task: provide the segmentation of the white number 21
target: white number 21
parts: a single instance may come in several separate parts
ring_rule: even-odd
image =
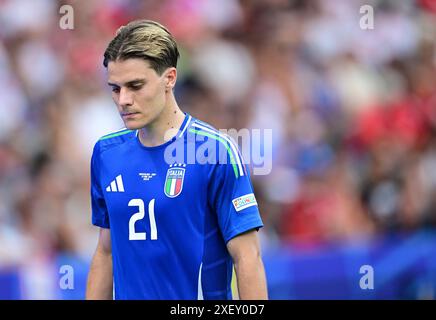
[[[145,207],[143,199],[133,199],[129,201],[128,206],[137,206],[140,211],[132,215],[129,221],[129,240],[146,240],[146,232],[135,232],[135,225],[136,221],[144,219],[145,215]],[[157,239],[157,229],[155,219],[154,209],[155,199],[152,199],[148,205],[148,210],[150,225],[150,229],[151,233],[150,237],[152,241]]]

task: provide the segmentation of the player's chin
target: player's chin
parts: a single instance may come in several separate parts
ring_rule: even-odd
[[[144,125],[142,121],[132,120],[124,120],[125,127],[130,130],[136,130],[140,129],[144,127]]]

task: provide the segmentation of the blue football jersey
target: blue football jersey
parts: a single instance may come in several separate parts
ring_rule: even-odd
[[[250,175],[237,147],[231,139],[209,125],[187,114],[177,134],[163,145],[148,148],[140,143],[137,131],[124,130],[104,136],[95,144],[91,162],[91,185],[92,223],[97,226],[110,229],[112,245],[114,299],[231,299],[232,261],[225,244],[235,236],[252,229],[263,227],[250,179]]]

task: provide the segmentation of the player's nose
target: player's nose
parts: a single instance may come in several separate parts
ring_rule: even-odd
[[[122,88],[120,89],[119,100],[119,105],[122,106],[128,106],[133,104],[133,101],[131,92],[126,88]]]

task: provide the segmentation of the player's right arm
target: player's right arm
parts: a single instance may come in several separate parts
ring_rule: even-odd
[[[86,293],[86,300],[109,300],[113,299],[113,282],[112,259],[111,241],[110,234],[110,229],[100,228],[100,233],[97,248],[93,257],[88,277]]]
[[[88,279],[86,293],[86,299],[113,299],[113,277],[112,254],[109,216],[101,186],[100,171],[100,144],[96,143],[93,152],[91,162],[91,193],[92,215],[92,224],[101,228],[97,247],[91,263]]]

